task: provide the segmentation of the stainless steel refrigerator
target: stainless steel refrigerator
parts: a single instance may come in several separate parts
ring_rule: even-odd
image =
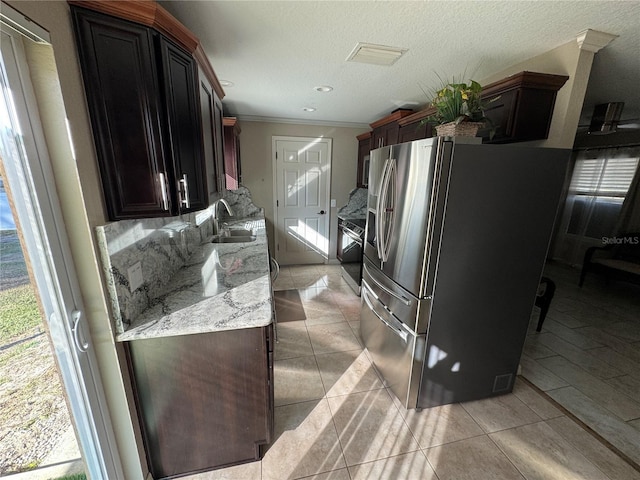
[[[370,152],[369,189],[362,287],[361,335],[377,370],[406,408],[423,408],[508,393],[512,390],[552,231],[570,154],[568,150],[500,145],[481,145],[479,139],[462,140],[439,137],[380,148]]]

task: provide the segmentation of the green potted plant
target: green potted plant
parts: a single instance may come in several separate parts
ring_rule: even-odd
[[[443,82],[442,86],[433,92],[430,105],[435,108],[435,112],[423,121],[435,125],[437,136],[475,136],[480,128],[491,121],[484,114],[485,106],[481,99],[481,84],[471,79],[469,83],[459,82],[454,79],[450,82]]]

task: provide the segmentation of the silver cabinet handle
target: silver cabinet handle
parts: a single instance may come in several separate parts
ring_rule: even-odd
[[[166,189],[166,185],[165,174],[163,173],[159,173],[160,184],[162,199],[163,209],[168,211],[169,209],[167,193]]]
[[[71,314],[73,321],[73,325],[72,330],[74,342],[76,347],[79,352],[84,353],[89,349],[89,343],[85,341],[81,341],[80,336],[80,323],[82,312],[78,310],[74,310]]]
[[[190,208],[190,202],[188,186],[187,174],[183,174],[183,176],[179,183],[182,184],[183,197],[182,202],[186,208]]]

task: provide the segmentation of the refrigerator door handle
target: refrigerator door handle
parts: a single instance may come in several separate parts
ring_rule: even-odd
[[[373,305],[370,300],[369,295],[374,295],[371,289],[363,279],[362,284],[363,288],[361,292],[362,297],[370,310],[379,320],[406,343],[408,342],[408,338],[409,334],[399,325],[392,325],[392,319],[386,320],[378,313]]]
[[[363,265],[363,268],[367,273],[373,283],[386,293],[393,297],[397,299],[407,306],[411,306],[411,301],[403,296],[399,295],[390,289],[386,287],[376,280],[371,273],[366,265]]]
[[[395,226],[395,210],[396,194],[395,190],[396,172],[396,159],[389,159],[389,163],[387,167],[387,174],[384,183],[384,191],[381,197],[383,198],[384,218],[382,230],[383,234],[382,251],[382,256],[381,260],[384,262],[388,261],[390,248],[390,241],[393,235],[393,231]],[[387,199],[389,200],[387,205]]]
[[[383,220],[382,211],[382,194],[387,172],[387,168],[389,163],[389,159],[386,159],[383,167],[381,180],[377,194],[376,209],[376,221],[375,225],[376,233],[375,231],[376,239],[376,249],[378,258],[383,259],[381,245],[383,241],[383,235],[382,224]]]

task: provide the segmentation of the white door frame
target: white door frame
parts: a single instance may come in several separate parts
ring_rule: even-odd
[[[326,143],[328,148],[328,167],[326,172],[320,173],[327,176],[326,187],[326,204],[324,208],[327,213],[325,217],[325,227],[327,234],[327,247],[331,245],[330,238],[331,211],[330,206],[331,174],[332,158],[332,139],[324,137],[307,137],[285,136],[279,136],[273,135],[272,140],[273,198],[274,224],[274,243],[275,249],[274,256],[279,263],[281,258],[278,248],[281,239],[279,238],[280,234],[278,227],[279,223],[278,195],[277,186],[277,168],[276,145],[278,141],[299,141],[314,144],[322,142]],[[329,263],[329,253],[327,250],[326,254],[325,263]]]
[[[18,162],[4,157],[3,162],[7,182],[12,190],[16,211],[40,297],[72,415],[75,422],[78,442],[90,477],[95,480],[125,479],[123,472],[103,389],[98,366],[84,312],[84,307],[55,186],[55,181],[26,62],[21,35],[3,26],[1,48],[6,70],[0,71],[0,81],[7,82],[12,92],[11,98],[7,98],[13,123],[19,126],[21,134],[17,144]]]

